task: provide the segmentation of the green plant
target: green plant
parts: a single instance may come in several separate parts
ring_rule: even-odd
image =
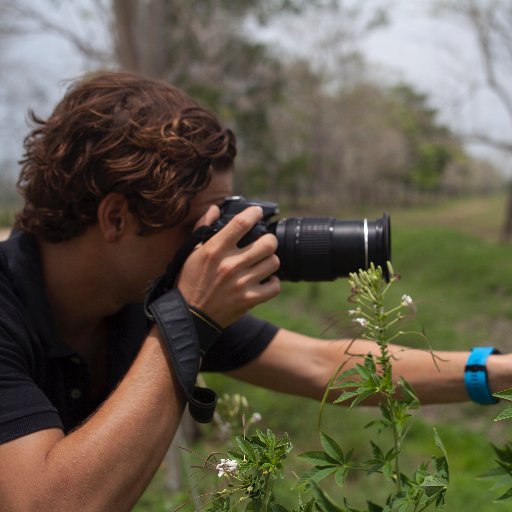
[[[292,448],[292,445],[287,434],[279,439],[269,430],[265,433],[257,429],[256,434],[250,437],[240,436],[235,438],[239,450],[229,450],[230,459],[221,459],[216,468],[219,477],[227,478],[227,487],[214,494],[207,512],[225,512],[234,510],[239,506],[244,506],[246,511],[263,512],[279,512],[288,510],[272,500],[272,484],[275,479],[284,478],[284,460]],[[299,504],[298,512],[308,512],[312,510],[312,501],[305,505]]]
[[[448,483],[449,475],[446,452],[439,436],[434,429],[435,444],[441,452],[440,456],[434,457],[408,476],[401,469],[404,442],[410,429],[413,417],[411,411],[419,407],[419,401],[410,385],[403,379],[393,379],[392,362],[389,344],[405,332],[394,330],[394,326],[415,312],[415,303],[409,295],[403,295],[399,305],[387,310],[384,300],[389,288],[398,278],[389,264],[390,282],[384,283],[382,269],[373,267],[369,270],[350,275],[351,294],[350,301],[356,305],[349,313],[353,322],[363,329],[359,336],[377,342],[379,354],[367,354],[363,363],[335,375],[328,388],[342,391],[334,403],[350,403],[349,410],[371,397],[378,397],[381,418],[370,423],[366,427],[376,429],[379,435],[385,432],[391,432],[390,446],[385,447],[374,439],[370,440],[372,458],[355,462],[352,451],[345,453],[336,441],[325,433],[320,434],[323,451],[305,453],[300,456],[315,465],[300,479],[305,485],[313,488],[317,496],[317,507],[324,512],[340,511],[361,512],[353,508],[344,499],[344,507],[336,503],[317,484],[327,476],[334,475],[337,486],[343,487],[350,471],[357,470],[371,474],[376,473],[392,484],[392,491],[386,496],[384,504],[380,505],[368,500],[367,512],[422,512],[432,505],[443,506]]]
[[[512,477],[512,442],[508,442],[502,447],[492,446],[497,457],[496,461],[498,465],[479,477],[492,479],[495,481],[494,488],[509,487],[493,502],[500,503],[507,502],[512,500],[512,487],[510,487],[510,480]],[[508,405],[494,420],[499,421],[512,418],[512,405]],[[512,402],[512,388],[499,392],[493,394],[496,398],[500,398]]]

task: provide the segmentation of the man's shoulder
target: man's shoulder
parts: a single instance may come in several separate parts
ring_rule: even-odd
[[[10,291],[15,292],[15,277],[17,270],[19,274],[23,274],[19,256],[25,252],[21,247],[23,244],[23,234],[19,232],[12,232],[9,237],[4,240],[0,241],[0,299],[7,293]]]
[[[30,262],[34,256],[30,254],[33,249],[31,248],[32,242],[24,238],[24,234],[13,232],[7,240],[0,242],[0,329],[6,330],[12,333],[23,327],[27,328],[27,305],[26,296],[30,294],[30,289],[34,287],[32,283],[31,266]]]

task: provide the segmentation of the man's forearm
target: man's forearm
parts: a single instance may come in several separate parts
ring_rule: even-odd
[[[36,460],[40,465],[38,472],[40,478],[30,486],[33,497],[24,512],[38,510],[95,512],[110,511],[122,512],[130,510],[143,492],[163,459],[178,426],[182,414],[184,401],[169,368],[164,350],[154,328],[152,333],[144,343],[132,367],[116,389],[95,414],[79,428],[53,445],[42,459]]]
[[[469,397],[464,378],[465,369],[469,355],[469,351],[434,351],[409,348],[390,344],[389,350],[392,355],[393,375],[395,380],[401,377],[411,384],[422,404],[445,403],[469,401]],[[489,392],[493,393],[512,386],[512,374],[510,370],[512,364],[511,355],[493,355],[488,358],[486,366],[488,375]],[[362,361],[361,356],[370,353],[378,354],[379,348],[374,342],[359,340],[350,345],[345,355],[347,362],[349,366]],[[352,356],[356,359],[351,361]]]
[[[282,392],[322,399],[327,385],[334,374],[353,367],[358,363],[363,363],[365,356],[370,353],[378,354],[379,348],[375,342],[360,340],[349,340],[329,341],[317,339],[281,329],[264,352],[254,361],[240,369],[230,372],[233,377]],[[393,354],[393,374],[395,379],[402,377],[411,384],[423,404],[458,402],[469,400],[464,381],[464,371],[469,353],[465,351],[444,352],[413,349],[394,345],[390,347]],[[487,362],[490,392],[495,392],[512,386],[512,354],[490,356]],[[333,390],[329,398],[334,399],[339,395],[340,390]],[[376,397],[365,402],[367,404],[379,402]]]

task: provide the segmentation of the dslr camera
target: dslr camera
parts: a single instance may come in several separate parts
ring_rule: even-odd
[[[239,242],[239,248],[248,245],[264,234],[271,233],[277,237],[278,247],[276,253],[280,260],[280,269],[276,274],[280,279],[288,281],[330,281],[340,277],[346,277],[352,272],[356,272],[360,269],[368,269],[371,263],[382,268],[385,279],[389,280],[387,263],[391,258],[390,219],[388,213],[373,221],[364,220],[338,220],[332,217],[296,217],[272,220],[279,212],[278,204],[272,202],[246,199],[242,196],[233,196],[226,199],[222,205],[220,218],[212,225],[212,235],[218,232],[236,215],[250,206],[260,206],[263,210],[263,218]]]

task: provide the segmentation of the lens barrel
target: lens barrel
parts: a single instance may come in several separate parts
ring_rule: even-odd
[[[391,259],[390,215],[385,214],[374,221],[362,220],[338,220],[332,217],[307,217],[282,219],[270,225],[269,229],[278,238],[278,249],[276,253],[280,259],[281,265],[277,274],[282,280],[293,281],[330,281],[340,277],[346,277],[352,272],[356,272],[360,269],[368,269],[371,263],[382,268],[385,279],[389,279],[387,264]]]

